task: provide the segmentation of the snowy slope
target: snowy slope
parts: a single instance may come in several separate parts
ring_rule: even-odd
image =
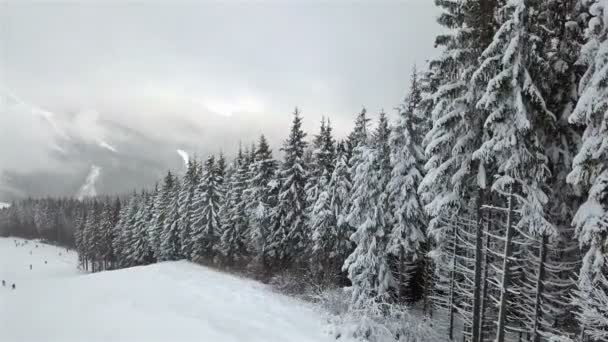
[[[76,255],[55,247],[38,244],[36,249],[33,241],[24,246],[15,247],[14,238],[0,238],[0,278],[17,285],[17,290],[0,287],[0,341],[196,341],[221,342],[240,341],[278,342],[335,341],[324,332],[323,316],[306,304],[272,292],[262,284],[211,270],[204,267],[181,261],[93,274],[81,274],[76,269]],[[29,270],[29,263],[33,263],[33,271]]]

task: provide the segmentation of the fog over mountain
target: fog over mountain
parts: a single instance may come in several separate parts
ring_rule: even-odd
[[[390,110],[403,98],[412,64],[424,65],[425,59],[433,54],[432,38],[440,30],[434,20],[438,11],[428,0],[337,2],[281,1],[263,2],[136,2],[128,3],[80,2],[50,3],[8,0],[0,3],[0,202],[28,196],[62,195],[77,196],[94,166],[100,169],[95,185],[96,193],[122,193],[153,184],[168,168],[182,170],[184,163],[178,149],[191,155],[223,152],[232,156],[241,140],[246,145],[265,132],[276,154],[285,136],[294,106],[302,108],[305,129],[313,134],[323,114],[331,117],[337,136],[343,136],[350,130],[355,114],[365,105],[371,113]]]

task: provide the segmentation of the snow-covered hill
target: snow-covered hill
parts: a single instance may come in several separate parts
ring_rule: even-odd
[[[164,263],[109,272],[85,274],[76,270],[77,258],[75,252],[34,242],[11,238],[0,238],[0,278],[8,283],[0,290],[0,341],[173,341],[244,342],[333,341],[333,338],[324,333],[324,322],[321,314],[307,304],[272,292],[262,284],[222,273],[184,261]],[[15,290],[9,289],[13,283],[17,284]]]

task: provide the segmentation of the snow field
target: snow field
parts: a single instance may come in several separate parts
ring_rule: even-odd
[[[66,253],[65,249],[25,240],[10,238],[0,238],[0,279],[7,280],[7,286],[0,289],[0,341],[143,341],[274,342],[311,342],[334,341],[334,338],[323,332],[326,328],[323,315],[311,305],[273,292],[263,284],[226,274],[184,261],[172,262],[85,275],[77,270],[77,255],[73,252]],[[9,289],[12,283],[16,284],[16,290]],[[34,267],[30,272],[29,263]]]

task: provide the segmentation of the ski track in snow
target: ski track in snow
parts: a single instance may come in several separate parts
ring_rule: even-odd
[[[0,238],[0,279],[7,280],[7,285],[0,289],[0,341],[126,341],[279,342],[319,342],[336,340],[324,332],[326,327],[322,315],[309,304],[273,292],[263,284],[216,271],[184,261],[172,262],[92,274],[82,273],[76,269],[77,255],[64,249],[31,241],[22,246],[15,247],[14,239],[23,244],[26,240],[11,238]],[[16,290],[10,290],[11,283],[16,283]],[[29,263],[34,267],[30,272]]]

